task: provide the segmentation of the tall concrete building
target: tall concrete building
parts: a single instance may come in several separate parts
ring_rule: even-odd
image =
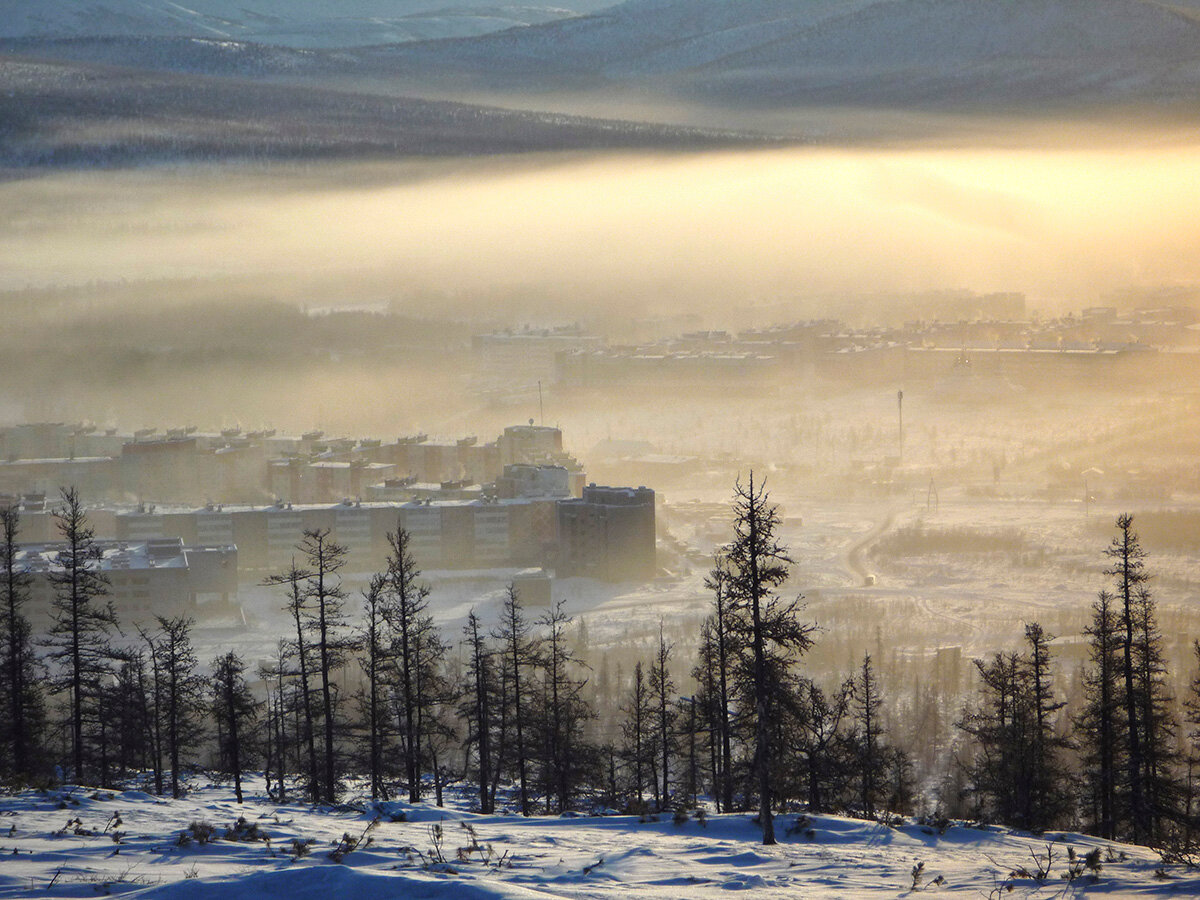
[[[559,553],[556,573],[559,577],[582,576],[617,582],[652,579],[656,574],[655,531],[655,493],[649,488],[609,487],[592,484],[584,487],[582,498],[558,501]]]

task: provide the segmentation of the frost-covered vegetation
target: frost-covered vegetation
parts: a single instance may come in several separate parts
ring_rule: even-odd
[[[200,773],[188,779],[185,798],[160,799],[142,789],[106,790],[68,785],[46,790],[26,789],[0,797],[3,822],[0,898],[111,896],[198,898],[326,898],[330,896],[450,898],[674,898],[748,889],[757,897],[903,897],[922,890],[966,897],[1047,897],[1063,891],[1109,897],[1188,896],[1200,889],[1194,873],[1163,864],[1153,852],[1072,833],[1037,836],[949,821],[893,820],[882,824],[825,815],[782,815],[779,845],[759,846],[760,832],[746,814],[527,818],[471,812],[469,800],[452,794],[444,808],[396,801],[372,803],[357,786],[348,786],[345,802],[333,808],[268,799],[261,775],[248,780],[246,801],[238,805],[228,787]]]

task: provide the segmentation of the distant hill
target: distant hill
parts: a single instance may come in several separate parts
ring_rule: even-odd
[[[461,74],[486,72],[489,78],[536,83],[541,79],[567,78],[573,81],[628,81],[650,74],[677,73],[773,42],[782,34],[814,26],[869,6],[879,0],[664,0],[629,0],[619,5],[595,14],[473,40],[450,40],[379,49],[374,59],[389,60],[402,71]]]
[[[1200,84],[1200,20],[1195,9],[1141,0],[746,0],[734,4],[712,0],[633,0],[599,14],[466,40],[430,42],[378,49],[372,60],[407,78],[498,84],[542,90],[557,83],[596,87],[617,84],[640,84],[725,103],[783,106],[811,103],[971,107],[1130,100],[1169,101],[1193,98]]]
[[[501,0],[287,0],[188,0],[184,5],[165,0],[89,0],[85,3],[59,0],[0,0],[0,38],[155,37],[189,37],[256,42],[296,48],[327,48],[478,35],[511,27],[541,23],[602,8],[609,0],[557,0],[553,3],[505,3]]]
[[[357,65],[355,58],[329,51],[302,49],[243,41],[223,40],[205,37],[136,35],[130,36],[62,37],[33,37],[0,39],[0,54],[66,62],[142,68],[160,71],[236,77],[289,77],[319,75]]]
[[[686,75],[684,89],[770,105],[800,102],[883,104],[927,104],[1020,106],[1081,100],[1167,100],[1191,97],[1200,81],[1200,20],[1192,13],[1138,0],[905,0],[874,4],[862,10],[778,37],[774,41],[725,57]]]
[[[162,162],[474,155],[588,149],[689,149],[755,144],[764,140],[750,135],[534,113],[513,112],[478,106],[197,76],[0,56],[0,168],[126,166]]]
[[[575,0],[556,12],[545,7],[504,7],[521,26],[468,37],[413,41],[391,30],[398,8],[416,17],[451,15],[434,0],[355,0],[335,6],[307,0],[204,0],[189,12],[164,0],[101,0],[73,6],[0,0],[0,53],[227,76],[369,84],[371,89],[411,93],[514,92],[545,95],[574,90],[603,92],[615,88],[648,96],[684,98],[723,107],[777,109],[819,105],[982,111],[1195,104],[1200,95],[1200,1],[1110,0],[632,0],[604,9],[604,0]],[[456,5],[454,15],[482,15],[486,9],[477,1]],[[371,25],[354,40],[348,22]]]

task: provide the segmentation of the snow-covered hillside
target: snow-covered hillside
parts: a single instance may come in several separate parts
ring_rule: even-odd
[[[105,0],[79,5],[0,0],[0,52],[209,74],[347,80],[447,97],[500,91],[545,93],[619,88],[740,108],[816,105],[938,107],[979,110],[1096,104],[1190,103],[1200,89],[1200,0],[1004,0],[628,0],[611,8],[605,0],[566,0],[562,6],[496,5],[474,0],[447,6],[447,0],[355,0],[334,6],[306,1],[196,0],[185,7],[162,0]]]
[[[1200,895],[1200,876],[1177,867],[1163,866],[1154,852],[1074,834],[1027,835],[999,828],[901,823],[892,826],[831,816],[779,817],[780,844],[763,848],[751,818],[739,814],[641,819],[631,816],[522,818],[511,815],[482,816],[454,808],[359,801],[331,809],[265,802],[260,779],[244,805],[235,804],[231,790],[201,783],[182,801],[158,798],[139,791],[115,792],[70,788],[0,797],[0,898],[79,897],[112,894],[150,898],[356,898],[552,898],[697,898],[747,890],[762,898],[882,898],[910,896],[917,891],[966,897],[1194,897]],[[1093,869],[1083,859],[1096,848]]]
[[[782,35],[776,40],[717,61],[688,77],[692,86],[740,98],[750,93],[781,99],[794,98],[864,100],[919,96],[998,100],[1012,102],[1078,95],[1170,95],[1179,77],[1190,84],[1200,71],[1200,21],[1190,14],[1139,0],[948,0],[907,0],[875,4],[858,12]]]
[[[680,71],[769,43],[784,35],[870,6],[879,0],[747,0],[731,4],[723,0],[629,0],[621,5],[593,15],[555,22],[539,27],[493,35],[485,39],[436,42],[395,49],[392,57],[404,67],[419,65],[468,71],[485,69],[497,75],[528,74],[590,75],[616,80],[638,73]]]
[[[1003,104],[1083,99],[1126,99],[1167,100],[1191,97],[1200,79],[1200,20],[1193,5],[1172,6],[1145,0],[835,0],[748,0],[734,4],[702,0],[632,0],[602,13],[474,39],[406,45],[381,51],[395,69],[412,78],[452,77],[542,87],[557,80],[590,84],[635,83],[728,102],[788,105],[801,102]]]
[[[182,4],[164,0],[98,0],[86,3],[18,0],[0,0],[0,38],[55,38],[111,36],[197,37],[248,41],[300,48],[352,46],[479,35],[506,28],[540,23],[602,8],[608,0],[558,0],[552,3],[507,3],[502,0],[340,0],[335,4],[301,0],[188,0]]]

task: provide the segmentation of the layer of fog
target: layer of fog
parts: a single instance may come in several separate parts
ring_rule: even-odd
[[[0,184],[0,288],[220,275],[258,282],[263,296],[320,305],[398,298],[432,290],[456,298],[451,310],[425,309],[420,301],[409,312],[586,318],[600,306],[608,312],[701,312],[716,320],[728,305],[837,294],[958,288],[1026,292],[1032,303],[1071,310],[1094,303],[1114,286],[1200,282],[1200,157],[1192,146],[1143,144],[1121,149],[802,149],[723,154],[592,157],[582,155],[259,171],[226,169],[54,175]],[[509,310],[494,309],[497,294],[515,297]]]
[[[229,169],[61,175],[0,184],[0,288],[77,284],[46,307],[8,310],[8,344],[30,343],[28,356],[0,355],[0,420],[87,419],[123,427],[236,424],[387,438],[421,430],[449,439],[473,432],[488,441],[504,426],[540,414],[537,394],[486,402],[468,393],[469,337],[474,328],[695,311],[711,326],[739,327],[730,309],[761,303],[776,316],[821,314],[821,296],[954,288],[1026,292],[1035,307],[1078,310],[1122,287],[1200,282],[1200,158],[1194,147],[1144,137],[1135,147],[810,149],[721,155],[526,158],[258,171]],[[827,629],[810,664],[816,671],[846,672],[883,617],[903,623],[891,643],[905,648],[965,644],[972,653],[994,648],[1036,612],[1056,634],[1078,635],[1110,532],[1089,533],[1084,491],[1101,498],[1090,514],[1110,530],[1126,469],[1155,466],[1172,482],[1195,466],[1195,405],[1098,383],[1084,400],[1064,390],[1032,398],[1005,385],[978,385],[978,394],[941,396],[942,385],[904,385],[910,492],[876,499],[867,473],[852,470],[896,454],[895,382],[851,385],[839,396],[801,384],[780,397],[711,399],[616,390],[606,397],[561,398],[547,386],[546,421],[563,425],[566,445],[588,464],[591,447],[604,438],[650,440],[660,451],[726,459],[725,465],[656,486],[672,504],[697,496],[719,504],[722,526],[733,475],[752,466],[768,472],[775,495],[807,528],[789,537],[809,579],[818,551],[831,560],[812,613]],[[844,542],[829,541],[821,516],[840,524],[901,502],[929,517],[931,531],[952,532],[982,504],[1032,548],[1051,545],[1050,560],[969,555],[950,568],[936,555],[873,557],[876,592],[853,596],[835,580]],[[397,348],[390,362],[352,356],[353,342],[319,346],[271,304],[279,300],[312,308],[389,301],[408,315],[472,319],[418,355],[416,340]],[[239,323],[240,342],[200,321],[219,303],[263,311],[261,332]],[[1192,603],[1194,583],[1180,576],[1156,589],[1168,604]],[[1058,517],[1047,523],[1051,501],[1085,523],[1063,536]],[[93,342],[89,323],[120,314],[120,331]],[[165,307],[180,312],[139,330],[128,323]],[[201,333],[226,345],[175,354],[161,349],[194,347]],[[1042,500],[1046,482],[1058,478],[1063,495]],[[1076,474],[1094,467],[1107,473],[1081,485]],[[1032,523],[1013,500],[1038,503]],[[996,485],[992,461],[1002,454],[1007,463]],[[935,480],[944,504],[928,513]],[[655,620],[664,610],[642,603]]]

